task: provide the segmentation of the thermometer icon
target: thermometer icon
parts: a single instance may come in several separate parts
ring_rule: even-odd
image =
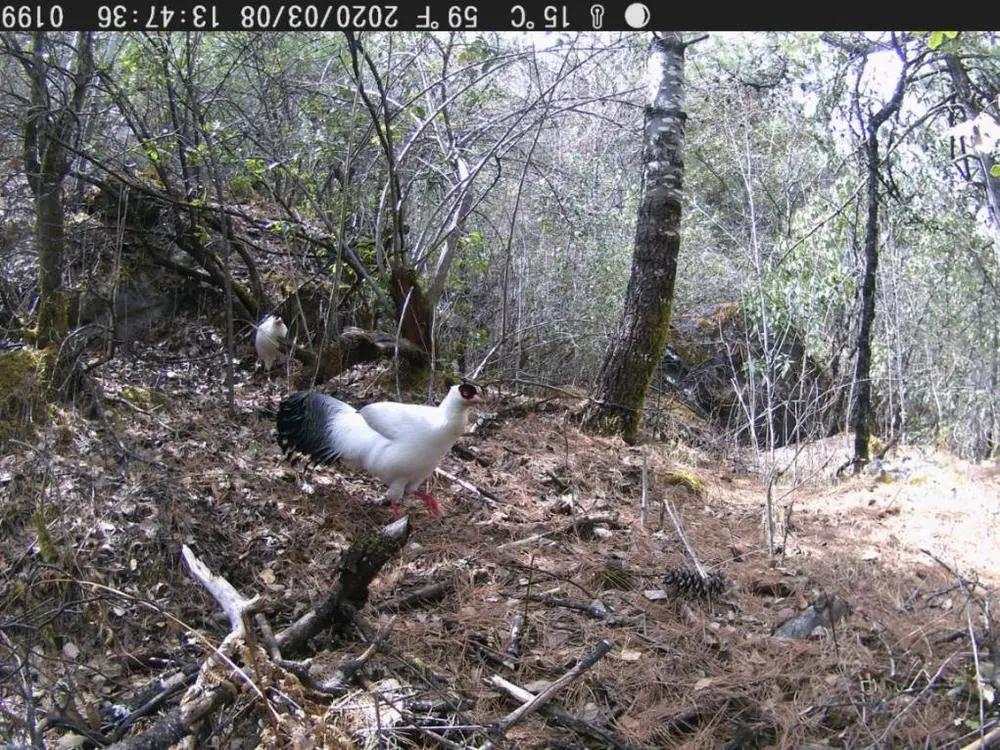
[[[599,4],[591,5],[590,11],[592,18],[593,28],[597,30],[601,29],[603,24],[603,18],[605,10],[603,6]]]

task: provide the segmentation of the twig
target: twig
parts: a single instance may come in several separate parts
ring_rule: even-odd
[[[487,642],[480,636],[476,634],[470,634],[467,638],[467,642],[474,651],[487,662],[497,667],[501,667],[512,671],[516,666],[513,661],[509,659],[503,654],[499,653],[491,648]]]
[[[433,731],[419,725],[413,725],[413,729],[426,736],[432,739],[443,747],[453,750],[468,750],[467,746],[456,743]],[[399,728],[409,728],[400,726]]]
[[[214,574],[192,551],[186,544],[182,546],[182,555],[192,574],[215,599],[229,619],[231,631],[230,635],[236,638],[243,638],[245,634],[245,625],[244,618],[248,614],[259,609],[261,602],[260,594],[248,600],[239,593],[224,577]]]
[[[779,475],[778,472],[772,471],[768,481],[766,493],[765,508],[766,517],[765,522],[766,538],[769,558],[773,558],[775,553],[775,547],[774,504],[773,491],[774,483]]]
[[[969,637],[972,649],[976,678],[976,691],[978,699],[979,719],[980,728],[985,724],[985,709],[983,692],[983,688],[985,684],[980,665],[979,651],[974,629],[969,605],[966,603],[965,610],[967,620]],[[980,729],[981,740],[985,737]]]
[[[437,601],[454,589],[458,575],[452,572],[443,580],[420,587],[401,596],[378,605],[374,610],[380,613],[390,611],[402,611],[425,604]]]
[[[631,746],[621,740],[609,731],[584,720],[554,705],[547,705],[540,710],[555,723],[599,742],[615,750],[630,750]],[[506,680],[498,675],[494,675],[487,681],[495,687],[509,695],[516,700],[525,704],[529,703],[536,698],[536,694]]]
[[[958,583],[970,599],[973,597],[973,590],[977,583],[968,581],[950,566],[937,556],[927,549],[921,548],[920,551],[929,556],[955,578]]]
[[[532,601],[549,605],[582,611],[594,619],[602,620],[606,618],[608,613],[607,609],[601,601],[596,599],[588,604],[560,597],[543,594],[526,594],[524,598],[527,601]]]
[[[383,632],[378,635],[358,657],[345,659],[338,665],[333,674],[321,683],[315,682],[310,686],[318,692],[328,695],[339,695],[348,689],[351,681],[357,672],[363,668],[374,654],[383,644],[394,621],[390,621],[386,626]]]
[[[440,468],[436,468],[435,474],[444,478],[449,481],[459,485],[463,489],[471,493],[478,498],[483,500],[486,504],[492,507],[501,501],[500,497],[491,491],[483,489]]]
[[[707,580],[707,574],[689,542],[683,530],[679,516],[675,511],[665,493],[663,499],[664,506],[669,514],[678,535],[689,557],[702,579]]]
[[[648,486],[648,454],[643,450],[643,460],[641,470],[641,480],[640,519],[640,524],[642,528],[646,528]]]
[[[524,538],[503,543],[495,548],[501,550],[529,545],[535,542],[543,540],[556,534],[556,530],[551,530],[534,534]]]
[[[973,742],[963,747],[962,750],[988,750],[1000,744],[1000,727],[997,727],[985,735]]]
[[[558,536],[603,524],[618,529],[623,528],[617,517],[609,514],[594,514],[579,517],[559,528],[537,533],[521,539],[508,542],[498,545],[495,549],[500,550],[524,546],[549,537]]]
[[[602,639],[593,650],[579,661],[575,666],[538,694],[530,701],[522,705],[501,719],[492,727],[491,732],[494,738],[499,739],[511,728],[542,708],[560,691],[579,678],[611,650],[612,644],[607,640]],[[484,747],[492,747],[492,743],[488,741]]]
[[[947,666],[959,652],[957,652],[948,656],[941,664],[935,673],[917,696],[903,707],[891,720],[884,731],[877,745],[881,745],[891,737],[894,730],[904,715],[914,706],[919,703],[925,694],[930,691],[937,682]]]

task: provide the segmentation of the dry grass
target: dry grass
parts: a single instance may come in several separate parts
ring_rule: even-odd
[[[718,459],[687,448],[683,464],[661,443],[640,448],[578,432],[568,412],[549,401],[548,411],[502,421],[485,436],[466,439],[477,460],[446,459],[444,469],[502,498],[494,508],[457,487],[436,487],[447,513],[434,520],[413,507],[414,532],[400,559],[377,580],[369,615],[378,626],[393,625],[388,651],[426,664],[468,701],[462,720],[485,725],[513,707],[483,682],[494,671],[521,685],[555,678],[602,637],[614,643],[614,651],[557,699],[571,712],[601,718],[630,742],[655,747],[800,747],[819,740],[834,746],[952,746],[980,714],[974,691],[949,690],[969,683],[971,659],[963,591],[948,572],[933,562],[888,554],[892,540],[859,538],[863,528],[818,512],[858,489],[853,483],[799,491],[800,508],[783,557],[767,559],[760,520],[763,491],[759,478],[720,471]],[[69,414],[60,415],[37,448],[0,459],[3,505],[0,598],[4,622],[30,622],[40,685],[71,679],[80,707],[124,699],[182,653],[201,658],[206,649],[190,630],[218,637],[224,630],[205,594],[187,578],[178,557],[184,542],[246,594],[267,593],[270,616],[280,626],[324,592],[339,554],[351,539],[388,521],[374,482],[325,469],[306,474],[281,462],[264,409],[275,407],[284,387],[279,383],[240,382],[237,415],[227,414],[217,368],[207,359],[150,366],[151,356],[176,357],[168,342],[106,380],[109,393],[128,383],[158,393],[140,410],[112,401],[113,430],[133,455],[122,457],[98,427]],[[686,563],[682,547],[654,501],[646,529],[638,521],[642,451],[648,449],[654,498],[668,491],[702,560],[733,583],[717,601],[649,600],[642,592],[659,588],[663,571]],[[797,642],[773,638],[772,629],[824,592],[849,601],[854,612],[831,630]],[[376,613],[380,603],[454,572],[457,584],[442,600],[394,615]],[[535,716],[510,732],[510,747],[580,746],[580,740]],[[515,613],[528,617],[523,653],[512,670],[489,663],[483,648],[503,651]],[[257,731],[247,696],[215,730],[220,743]],[[583,603],[599,598],[611,615],[599,621],[578,610],[527,601],[526,593],[555,595]],[[307,713],[291,724],[346,726],[347,717],[301,695]],[[31,516],[42,511],[58,559],[42,567]],[[585,513],[608,515],[616,522],[555,534]],[[370,680],[406,674],[388,654],[373,663]],[[705,484],[699,496],[656,477],[694,474]],[[408,674],[407,684],[431,698],[439,689]],[[268,744],[289,743],[293,729],[271,729]],[[357,650],[357,643],[331,643],[331,650]],[[0,681],[0,698],[10,699],[11,683]],[[880,547],[877,559],[862,553],[870,543]],[[977,606],[971,613],[978,632],[984,629]],[[344,381],[337,386],[350,393],[361,385]],[[39,626],[39,608],[55,613]],[[510,544],[549,531],[530,544]]]

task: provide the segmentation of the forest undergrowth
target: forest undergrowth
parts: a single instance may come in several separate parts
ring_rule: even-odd
[[[313,691],[293,673],[245,650],[235,696],[202,724],[196,747],[483,747],[487,739],[497,747],[962,747],[995,726],[995,571],[955,565],[953,550],[895,555],[907,542],[895,533],[874,535],[888,482],[866,475],[844,480],[814,479],[789,495],[797,505],[773,559],[767,555],[761,511],[767,486],[741,462],[677,440],[635,446],[582,432],[575,421],[580,405],[560,394],[492,392],[473,430],[445,460],[434,488],[446,511],[439,519],[410,504],[410,538],[371,585],[363,629],[316,637],[318,663],[364,654],[364,664],[335,697]],[[177,686],[142,714],[144,687],[205,661],[228,631],[225,618],[182,561],[183,544],[246,597],[262,595],[262,610],[276,631],[294,621],[327,592],[341,555],[355,540],[393,521],[374,481],[333,468],[303,469],[284,461],[273,437],[273,415],[288,383],[239,368],[235,415],[228,410],[212,329],[181,320],[166,338],[135,349],[98,373],[107,398],[105,420],[88,421],[73,410],[57,410],[32,443],[19,443],[0,462],[0,618],[24,632],[22,662],[6,665],[0,704],[6,714],[25,710],[52,747],[100,746],[141,733],[182,696]],[[494,675],[537,694],[604,640],[611,649],[542,710],[489,740],[489,727],[518,706],[491,681]],[[722,594],[697,598],[663,582],[666,572],[693,567],[669,512],[673,510],[699,562],[727,581]],[[383,366],[351,370],[323,389],[364,401],[393,396]],[[813,606],[834,615],[803,637],[778,637],[774,631]],[[875,498],[869,524],[850,523],[829,509],[866,493]],[[996,530],[998,518],[965,501],[953,508]],[[984,470],[972,479],[984,498],[998,495],[997,475]],[[917,502],[882,519],[922,513]],[[586,726],[566,725],[566,712]]]

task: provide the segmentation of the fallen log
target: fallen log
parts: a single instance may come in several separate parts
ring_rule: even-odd
[[[355,542],[343,555],[339,564],[337,583],[324,600],[276,636],[276,643],[285,657],[301,652],[310,639],[326,629],[341,629],[352,621],[356,612],[364,606],[368,598],[370,584],[388,561],[394,557],[404,546],[409,534],[409,517],[404,517],[380,529],[377,533],[364,536]]]

